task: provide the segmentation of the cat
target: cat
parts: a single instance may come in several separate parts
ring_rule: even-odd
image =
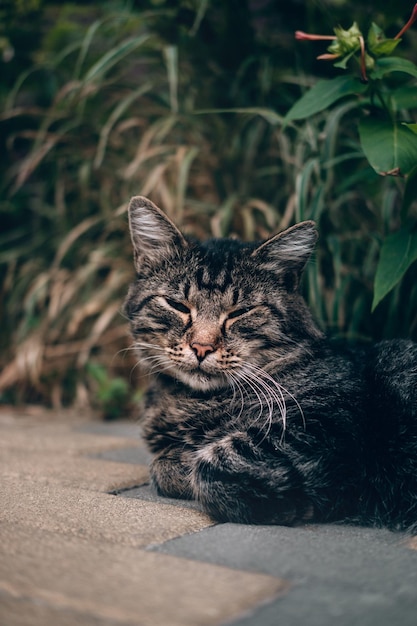
[[[185,237],[150,199],[133,197],[128,208],[136,274],[124,305],[139,363],[152,376],[144,407],[143,435],[153,456],[150,466],[151,481],[161,496],[198,500],[204,511],[220,522],[289,525],[318,522],[347,522],[415,531],[417,527],[417,345],[410,340],[384,341],[365,348],[343,348],[330,342],[316,325],[298,289],[303,270],[315,246],[317,232],[313,221],[304,221],[262,242],[244,243],[234,239],[213,239],[201,243]]]

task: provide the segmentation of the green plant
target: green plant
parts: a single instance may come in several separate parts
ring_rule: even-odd
[[[93,361],[86,363],[86,373],[90,380],[90,384],[92,388],[93,405],[97,408],[105,419],[110,420],[125,417],[129,413],[131,402],[138,399],[137,394],[133,394],[125,378],[119,377],[111,377],[106,368],[102,365]]]
[[[296,38],[300,40],[332,40],[327,54],[320,55],[318,59],[335,60],[334,66],[346,70],[349,62],[354,59],[359,61],[360,78],[355,75],[343,75],[331,79],[319,81],[292,106],[285,117],[285,122],[303,119],[323,111],[342,99],[350,98],[362,113],[359,123],[359,141],[364,154],[371,166],[379,175],[402,177],[406,180],[403,191],[403,199],[400,213],[401,227],[397,232],[389,233],[382,244],[379,263],[376,271],[372,309],[376,308],[381,301],[402,279],[410,267],[417,259],[417,221],[412,209],[417,193],[417,126],[409,109],[415,108],[417,89],[415,83],[409,84],[409,77],[417,78],[417,66],[409,60],[392,55],[403,35],[417,19],[417,3],[409,20],[394,38],[388,38],[376,24],[372,23],[366,39],[355,22],[350,29],[335,28],[335,36],[310,35],[297,30]]]

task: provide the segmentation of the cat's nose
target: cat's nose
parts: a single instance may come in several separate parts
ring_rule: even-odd
[[[190,346],[196,355],[197,358],[199,362],[201,362],[205,359],[208,354],[212,353],[215,349],[213,345],[211,344],[203,344],[196,342],[192,342]]]

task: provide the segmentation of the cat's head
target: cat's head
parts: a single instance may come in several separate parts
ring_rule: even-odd
[[[314,324],[298,289],[301,274],[314,247],[317,236],[313,221],[303,222],[259,244],[227,239],[210,240],[203,243],[187,240],[165,214],[146,198],[134,196],[129,205],[129,218],[137,279],[130,288],[125,306],[141,364],[151,372],[167,374],[195,389],[206,391],[230,385],[260,368],[267,371],[278,371],[299,357],[307,349],[310,342],[321,336]]]

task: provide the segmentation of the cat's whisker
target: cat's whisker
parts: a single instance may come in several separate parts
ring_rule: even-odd
[[[174,368],[174,366],[172,363],[162,360],[155,363],[150,370],[150,374],[159,373],[163,373],[161,372],[166,371]]]
[[[140,358],[135,364],[132,368],[130,374],[130,378],[132,378],[133,373],[137,367],[143,366],[146,361],[146,368],[148,371],[148,375],[156,375],[173,368],[174,366],[170,361],[165,358],[163,354],[158,355],[151,355],[147,357]]]
[[[239,374],[248,384],[252,383],[251,388],[256,380],[257,389],[265,399],[269,410],[265,427],[267,437],[271,429],[274,411],[272,407],[276,404],[281,415],[284,436],[286,425],[287,414],[284,393],[286,390],[266,372],[257,366],[245,362],[243,367]],[[245,374],[244,378],[242,375],[243,371]],[[258,394],[255,395],[259,398]],[[292,397],[292,394],[288,394]],[[298,404],[294,398],[295,402]]]
[[[119,350],[114,354],[113,359],[122,354],[125,353],[133,351],[136,351],[136,348],[134,344],[133,344],[130,346],[126,347]]]
[[[132,367],[129,374],[129,379],[131,383],[132,381],[133,374],[137,367],[140,367],[141,363],[141,360],[137,360],[135,364]]]
[[[142,358],[141,357],[141,362],[144,363],[148,361],[159,360],[163,359],[164,357],[164,355],[150,355],[150,356]]]
[[[175,365],[172,362],[162,355],[159,355],[152,357],[155,362],[154,365],[150,368],[149,373],[150,375],[155,374],[159,374],[169,370],[174,369]]]
[[[281,440],[283,440],[285,435],[286,425],[286,408],[285,401],[283,404],[282,398],[276,394],[274,390],[267,384],[263,380],[264,387],[267,391],[272,397],[272,404],[275,402],[278,408],[279,412],[281,416],[282,424],[282,435]],[[269,434],[271,430],[273,421],[274,414],[273,405],[264,425],[265,430],[265,434],[262,440],[264,440]]]
[[[122,358],[124,358],[128,352],[136,352],[136,348],[134,344],[131,344],[133,345],[121,349],[116,352],[113,356],[111,361],[112,365],[118,356],[123,355]]]
[[[266,429],[264,439],[269,435],[272,425],[273,418],[274,412],[274,404],[275,402],[278,406],[282,414],[282,407],[280,402],[280,398],[275,394],[274,390],[261,379],[257,376],[253,376],[252,372],[245,380],[250,380],[251,387],[256,379],[257,387],[260,391],[265,399],[268,408],[268,412],[263,429]]]
[[[273,397],[276,403],[280,408],[281,414],[285,413],[286,409],[285,399],[283,393],[281,386],[269,375],[261,368],[255,365],[249,363],[245,363],[244,369],[250,371],[251,375],[255,376],[259,384],[266,386]],[[268,384],[272,382],[272,386]]]
[[[232,407],[236,397],[236,389],[239,391],[241,402],[240,410],[238,414],[234,419],[239,420],[243,412],[244,408],[244,390],[239,380],[235,375],[230,372],[226,372],[226,376],[229,382],[229,383],[233,390],[233,395],[231,405]]]
[[[162,347],[152,343],[140,341],[136,341],[131,348],[137,351],[143,349],[159,352],[162,354],[154,354],[144,357],[140,356],[140,361],[136,364],[132,370],[131,374],[138,365],[144,364],[148,370],[149,375],[156,373],[160,373],[165,370],[173,368],[174,366],[170,359],[166,355],[166,350]],[[164,366],[164,370],[156,369],[160,366]],[[153,361],[155,365],[151,365]]]
[[[282,399],[285,405],[285,400],[284,393],[288,395],[294,402],[299,410],[300,414],[303,424],[305,430],[306,424],[304,413],[302,408],[300,404],[292,393],[280,383],[277,381],[264,370],[254,365],[250,365],[255,369],[260,369],[260,371],[280,392]]]
[[[267,372],[261,368],[253,364],[246,363],[247,367],[256,371],[259,375],[264,377],[276,388],[282,398],[282,402],[285,406],[285,399],[284,394],[288,395],[292,399],[296,405],[302,417],[304,426],[305,428],[305,420],[303,411],[301,406],[293,394],[286,388],[280,383],[276,380]]]
[[[148,342],[139,341],[135,341],[132,347],[136,349],[142,349],[140,348],[148,349],[165,352],[165,348],[156,344]]]
[[[259,402],[260,407],[258,416],[255,420],[255,422],[261,417],[264,411],[264,402],[262,401],[262,397],[264,399],[268,409],[268,420],[270,420],[273,410],[273,402],[270,397],[265,386],[261,384],[257,384],[260,382],[256,378],[248,373],[241,372],[239,374],[240,378],[246,382],[255,394]]]

